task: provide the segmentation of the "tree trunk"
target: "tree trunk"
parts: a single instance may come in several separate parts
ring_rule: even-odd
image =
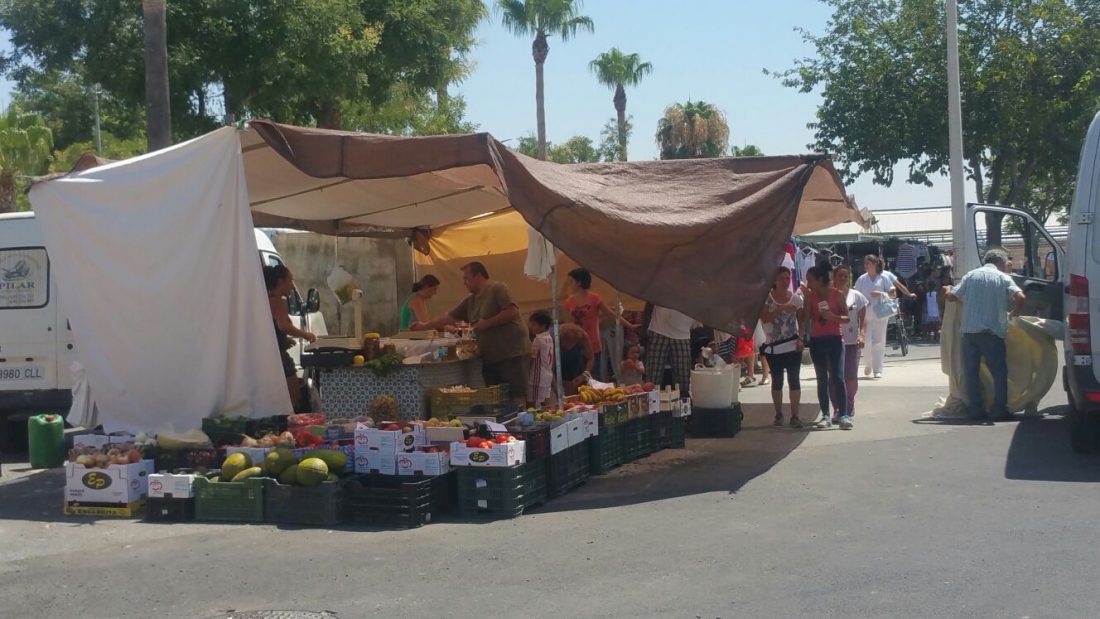
[[[312,113],[316,123],[319,128],[342,130],[342,113],[340,101],[333,99],[322,99],[314,102]]]
[[[539,160],[546,160],[546,139],[544,97],[544,64],[549,52],[549,47],[545,33],[540,31],[537,35],[532,45],[532,53],[535,64],[536,78],[536,103],[538,148],[537,155]]]
[[[16,211],[16,191],[14,174],[8,172],[4,172],[0,174],[0,213],[10,213]]]
[[[617,85],[613,101],[617,116],[618,129],[619,161],[627,161],[627,151],[626,108],[627,98],[622,84]]]
[[[155,151],[171,145],[171,120],[169,92],[166,21],[166,0],[142,0],[144,39],[145,88],[147,126],[147,151]]]

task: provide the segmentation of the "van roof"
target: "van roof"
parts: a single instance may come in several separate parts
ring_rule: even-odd
[[[25,211],[21,212],[8,213],[0,214],[0,221],[5,220],[28,219],[35,218],[35,213],[32,211]]]

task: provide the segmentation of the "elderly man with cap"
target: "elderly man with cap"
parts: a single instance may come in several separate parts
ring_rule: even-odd
[[[1002,249],[993,249],[986,252],[983,266],[966,274],[955,288],[947,287],[947,300],[962,303],[960,331],[962,339],[962,352],[967,404],[970,417],[976,421],[987,422],[1009,418],[1007,407],[1007,367],[1006,340],[1009,314],[1017,316],[1026,297],[1010,276],[1002,271],[1010,259]],[[983,405],[980,374],[980,368],[983,358],[993,377],[993,400],[991,413],[987,414]]]

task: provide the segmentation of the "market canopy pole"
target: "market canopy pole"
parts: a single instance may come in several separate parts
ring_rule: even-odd
[[[551,283],[553,335],[554,349],[554,360],[555,380],[556,388],[555,392],[558,410],[564,409],[564,390],[562,374],[558,298],[557,271],[555,261],[551,263],[550,274]]]

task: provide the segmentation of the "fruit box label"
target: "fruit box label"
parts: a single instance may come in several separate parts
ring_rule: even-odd
[[[357,450],[363,448],[368,450],[393,454],[412,451],[417,447],[427,444],[423,426],[418,424],[410,426],[410,432],[404,432],[403,430],[389,431],[372,428],[359,424],[355,431],[355,445]],[[380,426],[384,427],[390,422],[383,422]]]
[[[356,473],[363,474],[374,472],[385,475],[396,475],[396,455],[383,453],[375,451],[369,451],[356,447],[354,462],[354,469]]]
[[[414,475],[437,476],[447,473],[450,469],[449,452],[443,451],[432,453],[421,451],[407,453],[396,455],[397,475]]]
[[[134,502],[145,497],[148,491],[148,477],[155,471],[154,460],[143,460],[137,463],[124,465],[110,465],[105,468],[97,468],[89,469],[73,462],[67,462],[65,467],[66,475],[65,502],[125,504]]]
[[[525,463],[525,441],[517,441],[512,443],[494,444],[492,448],[484,449],[467,447],[465,443],[459,442],[452,443],[450,461],[452,466],[506,467]]]
[[[193,486],[196,475],[188,474],[153,474],[148,476],[148,498],[190,498],[194,496]]]

